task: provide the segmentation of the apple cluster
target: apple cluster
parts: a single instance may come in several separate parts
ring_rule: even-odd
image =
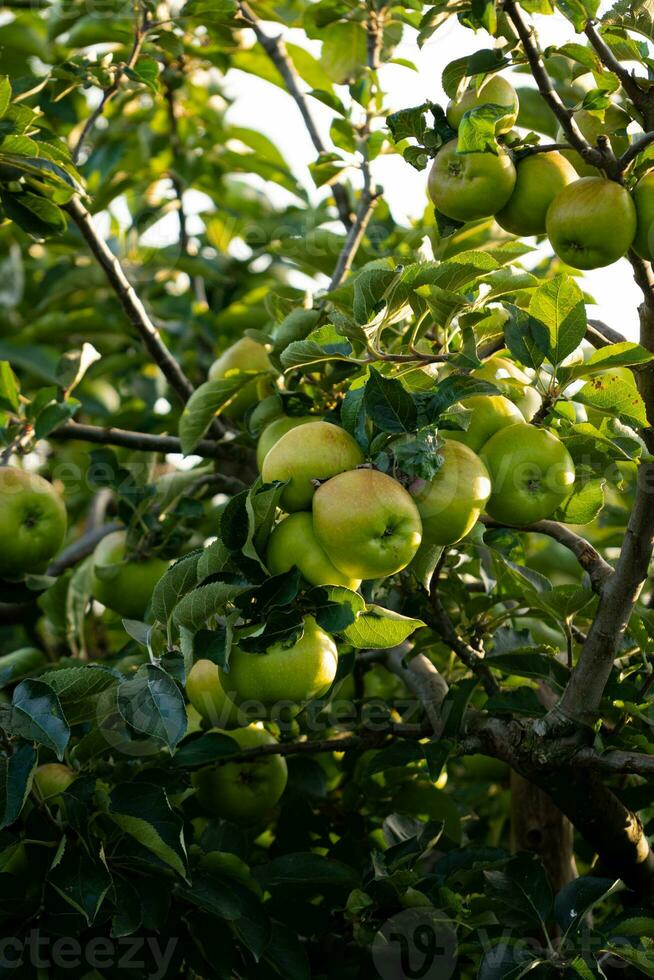
[[[611,265],[633,248],[642,258],[652,261],[654,241],[650,233],[654,219],[654,172],[646,173],[631,191],[620,183],[606,178],[598,169],[589,165],[574,148],[542,152],[536,147],[529,147],[526,155],[515,155],[509,147],[520,142],[519,134],[512,132],[520,110],[517,93],[506,79],[498,75],[487,78],[479,87],[471,86],[459,99],[448,104],[446,115],[449,125],[458,130],[467,113],[485,107],[496,112],[494,152],[459,152],[457,139],[450,140],[438,152],[429,173],[428,193],[438,212],[454,221],[467,222],[493,216],[502,229],[517,236],[547,235],[556,255],[573,268],[587,270]],[[583,136],[593,145],[604,132],[605,126],[587,110],[579,110],[573,117]],[[628,146],[628,137],[614,134],[610,140],[616,154]],[[558,139],[565,142],[565,134],[561,132]]]

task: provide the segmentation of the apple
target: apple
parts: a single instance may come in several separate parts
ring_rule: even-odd
[[[303,416],[291,417],[284,415],[274,420],[265,427],[261,433],[258,440],[256,454],[257,464],[260,472],[261,471],[265,457],[274,444],[287,432],[296,427],[316,420],[316,416]]]
[[[498,387],[508,399],[514,403],[520,410],[525,420],[530,421],[541,406],[542,399],[538,391],[533,387],[532,378],[512,360],[507,356],[503,356],[509,351],[502,351],[490,357],[483,362],[482,366],[471,373],[475,376],[490,381]]]
[[[546,230],[555,253],[570,266],[580,269],[592,269],[607,266],[621,258],[629,249],[636,235],[637,221],[635,204],[628,190],[617,182],[599,177],[584,177],[566,186],[555,198],[547,211]]]
[[[95,599],[124,618],[133,619],[142,619],[149,603],[155,586],[168,567],[170,562],[156,557],[126,560],[126,533],[119,530],[108,535],[99,542],[93,554],[91,592]]]
[[[492,493],[486,507],[487,513],[496,520],[510,526],[520,526],[538,521],[550,516],[570,493],[575,480],[575,469],[573,461],[563,443],[549,430],[524,423],[520,423],[498,431],[483,447],[481,457],[491,475]]]
[[[457,140],[452,140],[444,146],[437,155],[431,167],[428,179],[428,193],[436,209],[447,217],[464,222],[494,215],[506,205],[510,198],[516,182],[516,170],[509,154],[500,148],[497,154],[489,152],[457,153]]]
[[[315,496],[313,506],[313,523],[316,536],[332,562],[342,573],[360,579],[382,578],[393,574],[407,566],[414,556],[421,542],[422,526],[418,509],[412,498],[402,485],[391,477],[374,469],[365,468],[342,473],[320,486]]]
[[[296,566],[307,581],[314,586],[337,585],[356,590],[361,583],[360,579],[350,577],[342,573],[333,565],[315,535],[312,516],[310,512],[297,512],[286,516],[273,530],[269,540],[267,552],[267,564],[269,572],[273,575],[281,574]]]
[[[506,206],[495,215],[495,220],[505,230],[515,235],[524,236],[539,235],[545,232],[547,210],[553,199],[563,188],[577,179],[577,174],[573,166],[558,152],[548,152],[528,156],[517,163],[516,170],[517,176],[514,190]]]
[[[321,629],[310,615],[303,620],[304,633],[291,647],[280,642],[272,644],[264,653],[250,653],[236,646],[231,651],[228,671],[221,671],[222,688],[235,703],[246,707],[259,703],[267,716],[270,712],[266,710],[275,707],[303,704],[325,693],[334,681],[338,662],[338,650],[331,636]]]
[[[17,579],[27,574],[43,572],[49,561],[63,545],[67,527],[66,509],[60,496],[48,481],[36,474],[29,473],[16,467],[2,466],[0,470],[0,578]]]
[[[247,336],[243,336],[221,354],[212,364],[208,373],[209,380],[217,380],[243,372],[273,372],[265,346]],[[235,420],[243,417],[247,410],[272,391],[269,378],[259,376],[243,386],[230,404],[224,411],[225,416]]]
[[[47,763],[37,767],[34,773],[33,783],[41,799],[56,804],[60,803],[61,795],[76,778],[76,773],[66,765],[57,763]]]
[[[424,542],[429,545],[449,545],[461,540],[474,526],[491,493],[491,482],[487,469],[479,457],[467,445],[447,440],[437,452],[443,456],[444,462],[431,481],[416,479],[409,489],[417,505],[422,522]]]
[[[461,400],[460,405],[471,412],[468,429],[464,431],[452,430],[447,430],[444,435],[448,441],[461,443],[477,453],[491,436],[501,428],[524,421],[524,417],[518,407],[511,401],[503,395],[492,396],[476,395]]]
[[[262,478],[265,483],[291,481],[281,495],[281,506],[288,512],[309,509],[315,492],[314,480],[326,480],[344,471],[353,469],[365,460],[362,451],[352,436],[339,426],[323,421],[314,421],[292,429],[281,437],[267,454],[262,467]]]
[[[598,136],[605,135],[609,136],[611,147],[616,156],[620,156],[628,147],[629,139],[627,135],[616,135],[616,130],[625,129],[630,120],[624,111],[615,105],[611,105],[604,112],[604,120],[589,110],[583,109],[578,110],[573,114],[573,118],[585,139],[594,149],[597,144]],[[600,171],[595,167],[585,162],[581,155],[575,150],[561,150],[563,155],[574,168],[580,177],[595,176],[601,176]],[[568,138],[563,129],[559,126],[556,136],[556,143],[568,143]]]
[[[507,114],[497,121],[495,131],[497,135],[506,133],[516,124],[519,108],[518,96],[512,84],[498,74],[485,79],[478,87],[473,83],[457,100],[450,100],[446,109],[447,120],[454,129],[458,129],[465,112],[483,105],[492,104],[506,107]]]
[[[217,766],[204,768],[193,774],[192,782],[196,790],[199,804],[210,815],[238,822],[250,823],[255,822],[269,811],[278,802],[284,791],[287,781],[287,768],[285,759],[279,755],[264,755],[251,762],[228,762]],[[276,744],[276,739],[261,727],[251,725],[247,727],[224,733],[235,740],[242,750]]]
[[[637,215],[637,231],[633,244],[633,248],[640,257],[649,261],[654,260],[654,171],[650,171],[639,180],[633,192],[633,196]]]
[[[215,726],[222,728],[233,728],[245,723],[245,719],[241,717],[239,710],[228,697],[222,687],[220,671],[217,665],[207,659],[200,659],[195,662],[188,675],[186,682],[186,693],[190,703],[204,720]]]

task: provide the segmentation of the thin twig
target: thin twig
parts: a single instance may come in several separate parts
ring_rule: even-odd
[[[51,563],[47,570],[47,574],[54,577],[58,576],[87,557],[94,551],[97,544],[109,534],[121,529],[123,525],[117,522],[111,522],[98,527],[92,528],[69,546]]]
[[[633,141],[625,152],[619,157],[617,161],[621,171],[624,171],[634,159],[650,145],[654,142],[654,132],[647,132]]]
[[[305,96],[301,89],[299,76],[288,54],[282,36],[271,37],[264,32],[256,15],[245,1],[241,0],[239,6],[241,14],[249,27],[253,30],[258,41],[279,72],[286,86],[288,92],[297,105],[314,146],[318,153],[324,153],[327,149],[319,133]],[[333,184],[332,192],[340,218],[345,228],[349,229],[352,223],[352,218],[346,190],[339,184]]]
[[[344,280],[349,272],[379,197],[379,193],[371,190],[369,169],[364,163],[364,184],[354,222],[350,227],[336,264],[328,289],[330,291],[338,287]]]
[[[126,63],[117,67],[113,82],[104,90],[100,103],[87,119],[78,140],[71,152],[73,162],[77,164],[80,153],[87,138],[98,120],[103,114],[108,104],[119,92],[121,83],[126,71],[133,69],[137,62],[149,30],[149,14],[146,7],[143,7],[137,19],[132,47]]]
[[[585,337],[594,348],[599,349],[614,344],[622,343],[626,342],[626,337],[606,324],[602,321],[590,318],[587,322],[587,328]]]
[[[589,21],[585,28],[585,33],[590,43],[603,63],[619,80],[628,96],[639,109],[644,109],[643,99],[646,95],[631,72],[618,60],[597,30],[593,23]]]
[[[438,594],[437,588],[432,587],[430,598],[434,620],[433,625],[444,641],[470,670],[478,676],[487,694],[492,695],[498,693],[499,687],[493,676],[489,667],[480,653],[476,650],[459,635]]]

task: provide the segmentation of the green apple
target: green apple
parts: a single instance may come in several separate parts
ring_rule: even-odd
[[[634,239],[637,226],[636,207],[628,190],[617,182],[599,177],[584,177],[568,185],[555,197],[548,210],[546,220],[546,230],[555,253],[571,267],[581,269],[592,269],[610,265],[626,254]]]
[[[492,104],[506,107],[507,114],[496,122],[495,131],[497,135],[507,133],[515,124],[518,116],[519,106],[518,96],[511,83],[499,75],[494,75],[485,79],[479,87],[472,85],[457,99],[449,101],[446,110],[447,121],[454,129],[458,129],[465,112],[483,105]]]
[[[222,688],[234,702],[245,707],[259,703],[267,716],[269,709],[277,706],[302,704],[322,695],[329,689],[335,677],[338,661],[338,650],[331,636],[321,629],[310,615],[304,618],[304,633],[291,647],[279,642],[272,645],[263,653],[250,653],[236,646],[231,651],[228,671],[221,671]]]
[[[636,185],[633,194],[637,215],[637,230],[633,245],[634,250],[642,258],[651,262],[654,258],[654,171],[650,171],[641,178]]]
[[[356,578],[367,579],[385,577],[400,571],[412,560],[420,544],[422,532],[420,516],[412,498],[402,485],[391,477],[376,470],[365,468],[342,473],[321,485],[315,495],[313,507],[313,520],[316,536],[332,562],[342,573]]]
[[[93,554],[91,592],[95,599],[124,618],[142,619],[149,603],[155,586],[170,564],[162,559],[155,557],[125,560],[126,546],[126,533],[118,530],[108,535],[99,542]]]
[[[448,430],[445,434],[448,441],[461,443],[477,453],[491,436],[501,428],[524,421],[521,411],[515,404],[503,395],[492,396],[476,395],[461,400],[460,405],[471,412],[468,429],[464,431]]]
[[[267,552],[267,566],[272,575],[281,574],[296,566],[307,581],[314,586],[336,585],[356,590],[361,583],[360,579],[352,578],[342,573],[333,565],[315,535],[311,512],[297,512],[287,516],[273,530],[269,540]]]
[[[611,147],[616,156],[620,156],[629,147],[629,138],[626,134],[622,135],[616,135],[616,130],[626,129],[630,120],[626,113],[619,106],[611,105],[603,113],[604,119],[587,109],[579,109],[573,114],[573,118],[585,139],[592,147],[596,147],[598,138],[602,135],[609,136]],[[580,177],[592,176],[596,177],[601,176],[600,171],[595,167],[587,163],[576,150],[561,150],[563,156],[570,162]],[[559,126],[556,136],[556,143],[567,143],[568,139],[563,129]]]
[[[428,193],[436,209],[449,218],[465,222],[494,215],[506,205],[510,198],[516,182],[516,171],[510,155],[500,148],[497,154],[489,152],[457,153],[457,140],[452,140],[444,146],[437,155],[431,167],[428,179]]]
[[[514,403],[520,410],[525,420],[530,421],[541,406],[542,399],[539,393],[535,388],[531,377],[506,355],[509,351],[502,351],[490,357],[484,361],[481,367],[471,372],[474,376],[490,381],[498,387],[508,399]]]
[[[210,815],[238,822],[252,823],[264,816],[281,798],[287,783],[287,768],[285,759],[279,755],[264,755],[251,762],[231,763],[201,769],[193,775],[192,782],[196,790],[199,804]],[[235,740],[242,750],[276,744],[276,739],[262,728],[255,725],[224,733]]]
[[[353,469],[363,462],[364,456],[356,441],[341,427],[325,421],[314,421],[292,429],[279,439],[265,457],[262,469],[262,478],[265,483],[291,481],[282,493],[281,506],[288,512],[309,509],[316,489],[313,480],[326,480],[344,471]]]
[[[41,799],[53,803],[59,803],[62,794],[76,778],[76,773],[66,765],[57,763],[47,763],[37,767],[34,773],[34,785]]]
[[[42,651],[32,647],[24,647],[0,657],[0,682],[4,685],[21,679],[46,664],[46,659]]]
[[[549,430],[523,423],[499,430],[483,447],[481,456],[491,476],[492,493],[486,507],[487,513],[496,520],[511,526],[523,526],[549,517],[571,492],[575,479],[574,463],[563,443]]]
[[[241,372],[265,372],[270,375],[273,371],[265,346],[245,335],[224,351],[212,365],[208,373],[209,381],[233,376]],[[247,410],[272,391],[270,377],[258,376],[241,388],[232,402],[224,411],[225,416],[232,419],[241,419]]]
[[[195,662],[188,675],[186,682],[186,693],[190,703],[204,720],[215,726],[222,728],[230,728],[245,724],[245,719],[241,717],[239,710],[228,697],[223,689],[221,682],[221,675],[218,666],[208,659],[200,659]]]
[[[262,888],[252,874],[248,865],[234,853],[223,851],[211,851],[202,855],[198,863],[199,868],[206,871],[233,878],[248,888],[257,895],[261,894]]]
[[[11,466],[1,466],[0,471],[0,578],[17,579],[29,573],[44,572],[48,562],[60,548],[64,540],[67,527],[66,509],[61,498],[49,482],[40,476]]]
[[[577,174],[573,166],[560,154],[556,152],[533,154],[518,162],[516,167],[517,177],[514,190],[508,202],[503,209],[496,214],[495,219],[503,229],[515,235],[524,236],[539,235],[545,232],[547,211],[552,201],[563,188],[577,179]]]
[[[261,433],[258,440],[256,454],[257,464],[260,472],[261,471],[265,457],[274,444],[287,432],[296,427],[306,423],[316,421],[316,416],[302,416],[292,417],[284,415],[274,420],[265,427]]]
[[[445,444],[437,451],[445,460],[431,481],[416,479],[409,489],[417,505],[422,522],[424,542],[429,545],[449,545],[461,540],[473,528],[491,493],[491,483],[487,469],[479,457],[466,445],[445,440]]]

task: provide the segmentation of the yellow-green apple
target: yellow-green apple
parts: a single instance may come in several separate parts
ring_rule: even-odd
[[[556,254],[570,266],[580,269],[592,269],[607,266],[618,260],[628,251],[636,235],[637,221],[634,202],[628,190],[617,182],[600,177],[585,177],[567,185],[553,200],[547,212],[546,223],[547,235]]]
[[[287,432],[296,427],[316,420],[316,416],[297,416],[293,417],[284,415],[275,419],[264,428],[259,437],[257,445],[256,455],[258,468],[261,471],[265,457],[274,444]]]
[[[261,705],[266,716],[271,708],[300,705],[326,693],[335,677],[338,660],[338,650],[331,636],[321,629],[310,615],[303,620],[303,634],[292,646],[280,642],[272,644],[264,653],[248,652],[238,647],[232,648],[228,671],[221,671],[222,688],[232,700],[248,710],[257,704]]]
[[[519,108],[518,96],[512,84],[500,75],[494,75],[485,79],[478,87],[473,83],[459,98],[450,100],[446,109],[447,120],[454,129],[458,129],[465,112],[483,105],[490,104],[506,107],[506,115],[497,120],[495,127],[495,131],[497,135],[506,133],[516,124]]]
[[[224,351],[211,365],[208,375],[210,381],[238,375],[239,373],[258,372],[259,376],[244,384],[224,412],[227,417],[233,419],[242,418],[246,411],[273,390],[269,376],[273,371],[265,346],[245,335]],[[266,372],[262,377],[261,372]]]
[[[48,562],[60,548],[64,540],[67,527],[66,509],[60,496],[49,482],[37,474],[29,473],[16,467],[2,466],[0,470],[0,578],[16,579],[30,573],[43,572]]]
[[[603,113],[604,119],[586,109],[579,109],[573,114],[573,118],[586,141],[595,149],[598,138],[602,135],[607,135],[612,149],[616,156],[620,156],[627,148],[629,144],[629,137],[625,134],[616,134],[616,130],[624,130],[630,121],[625,112],[619,106],[611,105]],[[569,149],[561,152],[572,165],[580,177],[595,176],[600,176],[600,171],[595,167],[584,160],[577,150]],[[556,143],[568,143],[568,137],[560,126],[556,135]]]
[[[498,522],[513,526],[522,526],[549,517],[571,492],[575,479],[575,467],[569,452],[559,438],[548,430],[524,423],[520,423],[500,430],[484,445],[481,456],[491,476],[492,493],[486,506],[487,513]]]
[[[353,437],[340,427],[326,421],[314,421],[292,429],[279,439],[265,457],[262,468],[262,477],[265,483],[290,481],[281,496],[281,506],[288,512],[304,510],[310,507],[316,488],[314,481],[326,480],[344,471],[353,469],[363,462],[363,453]]]
[[[284,573],[296,566],[307,581],[315,586],[336,585],[356,590],[360,584],[360,579],[350,577],[340,572],[331,562],[314,532],[312,514],[304,511],[291,514],[284,518],[272,531],[267,548],[267,566],[271,574],[276,575]]]
[[[573,166],[560,154],[556,152],[532,154],[518,162],[516,167],[517,177],[514,190],[506,206],[495,215],[495,219],[503,229],[515,235],[524,236],[539,235],[545,232],[547,211],[552,201],[563,188],[577,179],[577,174]]]
[[[643,175],[636,185],[633,194],[637,215],[637,230],[633,245],[634,249],[640,257],[649,261],[654,260],[654,170]]]
[[[447,217],[464,222],[494,215],[506,205],[510,198],[516,182],[516,170],[509,154],[500,148],[497,153],[487,152],[457,153],[457,140],[452,140],[443,147],[437,155],[430,170],[428,180],[428,193],[436,209]]]
[[[94,598],[108,608],[125,618],[142,619],[150,600],[155,586],[168,567],[168,561],[155,557],[126,559],[126,533],[119,530],[108,535],[99,542],[93,554],[91,591]]]
[[[509,351],[500,351],[497,355],[493,355],[484,361],[481,367],[472,372],[474,376],[490,381],[498,387],[503,394],[519,408],[525,420],[530,421],[541,406],[542,399],[539,393],[533,385],[532,378],[513,361],[507,355]]]
[[[34,773],[34,785],[41,799],[53,803],[59,803],[62,794],[76,778],[76,773],[66,765],[58,763],[47,763],[37,767]]]
[[[237,822],[253,823],[263,817],[281,798],[287,783],[287,766],[284,758],[279,755],[263,755],[250,762],[228,762],[218,766],[203,768],[193,775],[192,782],[196,790],[199,804],[208,814]],[[242,751],[276,744],[276,739],[261,727],[252,725],[224,733],[237,742]]]
[[[422,532],[420,516],[413,499],[400,483],[389,476],[376,470],[365,468],[342,473],[321,485],[314,498],[313,521],[316,536],[332,562],[341,572],[355,578],[366,579],[386,577],[404,568],[413,558],[420,544]]]
[[[200,659],[195,662],[188,675],[186,682],[186,693],[190,703],[204,720],[215,726],[226,729],[239,726],[246,723],[246,719],[242,718],[236,705],[229,699],[222,686],[220,670],[216,664],[207,659]]]
[[[524,417],[518,406],[503,395],[475,395],[461,400],[460,405],[471,413],[468,428],[464,431],[452,430],[445,433],[447,440],[461,443],[477,453],[491,436],[501,428],[524,421]]]
[[[446,439],[443,446],[437,451],[445,460],[431,481],[415,479],[409,489],[417,505],[422,522],[424,542],[428,545],[449,545],[461,540],[471,529],[478,519],[491,493],[491,484],[488,472],[483,462],[468,446]]]

